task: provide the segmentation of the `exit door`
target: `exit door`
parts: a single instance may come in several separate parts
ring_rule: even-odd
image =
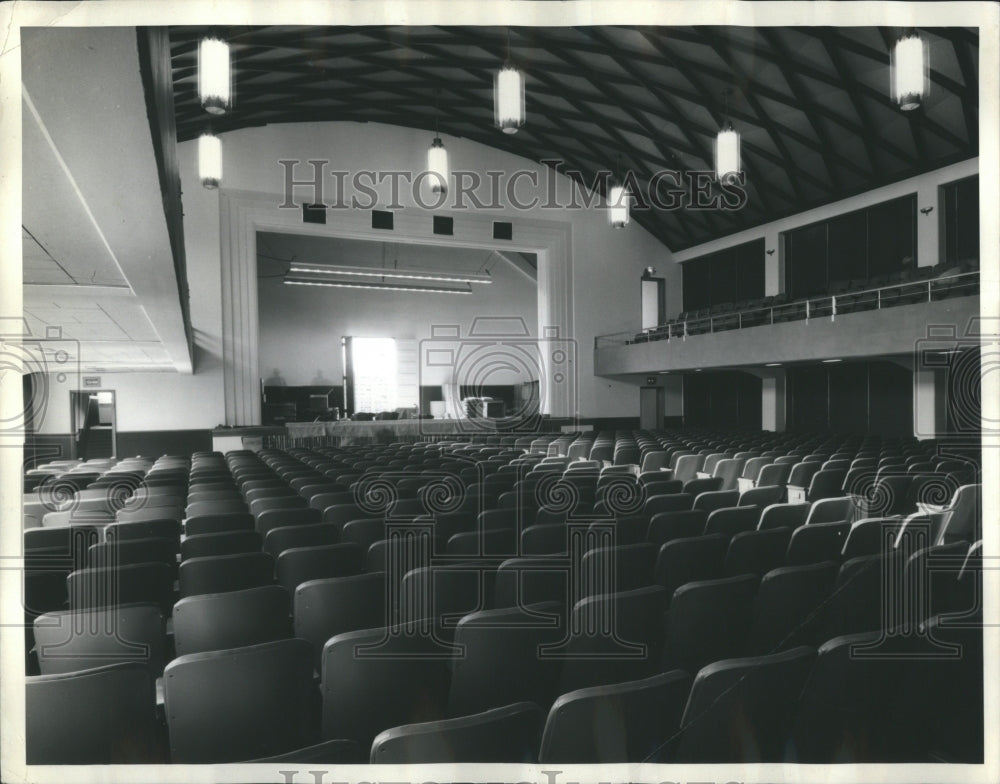
[[[639,423],[640,429],[648,430],[661,429],[663,425],[665,413],[665,390],[661,387],[640,387],[640,412]]]
[[[91,391],[70,391],[71,401],[72,422],[75,444],[75,457],[84,460],[116,457],[116,404],[114,391],[107,390]]]

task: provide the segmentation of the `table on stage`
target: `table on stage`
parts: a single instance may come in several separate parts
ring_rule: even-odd
[[[434,440],[463,435],[496,433],[495,420],[485,419],[421,419],[364,421],[342,420],[330,422],[287,423],[285,427],[293,446],[304,445],[314,439],[326,439],[338,445],[347,445],[358,442],[371,442],[413,441],[425,439]]]

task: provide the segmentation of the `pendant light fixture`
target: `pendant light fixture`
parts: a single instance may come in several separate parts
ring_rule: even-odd
[[[526,117],[525,106],[525,75],[512,64],[510,53],[510,32],[508,27],[507,34],[507,57],[505,63],[494,75],[494,101],[495,123],[505,134],[514,134],[524,125]]]
[[[438,134],[438,95],[436,91],[435,96],[435,136],[427,155],[427,170],[431,176],[431,189],[433,193],[446,193],[449,176],[448,154]]]
[[[218,115],[224,114],[231,108],[232,98],[232,76],[229,45],[217,36],[203,38],[198,45],[198,88],[200,101],[204,109],[211,114]]]
[[[608,215],[611,226],[615,228],[622,228],[629,224],[630,218],[630,193],[624,181],[620,176],[621,162],[619,155],[618,164],[618,175],[611,181],[608,193]]]
[[[927,70],[928,60],[925,42],[915,33],[910,33],[898,38],[891,51],[890,73],[892,98],[903,111],[911,111],[918,108],[927,93],[929,82]]]
[[[198,164],[199,174],[203,187],[210,189],[218,188],[222,179],[222,155],[221,140],[210,132],[206,132],[199,137],[198,144]]]
[[[714,147],[715,159],[715,169],[716,177],[720,181],[729,176],[738,176],[741,172],[740,135],[729,118],[728,111],[728,98],[732,91],[730,87],[723,92],[726,97],[725,120],[717,135]]]

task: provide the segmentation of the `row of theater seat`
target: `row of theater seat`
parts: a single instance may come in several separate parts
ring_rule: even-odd
[[[372,733],[413,719],[465,714],[486,706],[488,712],[498,709],[519,717],[515,724],[531,728],[531,721],[521,721],[524,716],[538,715],[540,709],[521,706],[513,711],[493,703],[517,695],[519,684],[526,689],[519,694],[533,699],[544,707],[556,694],[543,690],[536,693],[526,686],[540,683],[575,691],[594,682],[606,684],[682,663],[693,674],[701,665],[730,654],[748,653],[743,635],[733,631],[740,621],[749,617],[751,604],[768,591],[764,591],[763,585],[781,585],[772,569],[765,574],[763,582],[759,573],[735,574],[721,579],[698,579],[694,582],[668,568],[666,572],[678,584],[674,590],[660,584],[626,588],[616,580],[600,585],[594,596],[585,596],[574,604],[565,584],[573,570],[572,559],[548,565],[536,557],[534,565],[510,563],[510,558],[497,563],[498,556],[479,551],[457,553],[464,568],[448,569],[441,564],[422,565],[420,559],[413,556],[431,554],[434,525],[441,520],[392,516],[378,521],[393,527],[397,539],[372,542],[362,568],[382,570],[347,576],[327,576],[309,580],[309,569],[298,574],[305,582],[294,580],[293,633],[313,638],[277,648],[285,658],[302,658],[294,649],[309,650],[311,667],[317,667],[322,679],[322,736],[331,738],[322,754],[335,754],[330,744],[348,740],[365,747],[371,739],[366,731],[364,737],[351,737],[349,727],[356,726],[367,706],[378,706],[388,699],[403,712],[384,714],[372,707],[376,719],[367,726]],[[278,640],[261,641],[252,635],[286,637],[289,630],[289,595],[287,590],[270,585],[249,588],[242,580],[272,582],[269,559],[261,553],[204,556],[205,549],[196,550],[197,554],[181,562],[181,571],[197,561],[213,562],[202,570],[206,580],[222,581],[205,587],[223,590],[223,593],[195,594],[178,601],[172,608],[174,641],[179,656],[166,667],[167,723],[170,725],[171,757],[178,761],[222,761],[249,758],[251,749],[286,752],[293,745],[315,739],[304,727],[289,721],[285,731],[275,731],[259,711],[245,710],[239,698],[249,683],[260,679],[250,679],[239,663],[256,661],[261,656],[268,660],[266,651],[258,655],[251,647],[276,645]],[[188,475],[187,498],[189,513],[192,504],[228,499],[193,499],[198,494],[228,491],[231,488],[205,489],[206,485],[227,485],[225,473],[231,482],[239,483],[243,504],[247,504],[249,493],[268,488],[274,490],[273,498],[301,497],[306,488],[315,487],[317,469],[323,467],[322,476],[334,480],[333,486],[350,487],[356,504],[334,504],[324,508],[318,519],[296,525],[285,522],[267,530],[263,545],[278,553],[279,562],[286,557],[302,558],[321,574],[359,570],[360,543],[354,542],[347,550],[330,549],[344,546],[327,543],[282,549],[275,535],[298,529],[296,533],[312,529],[340,542],[351,534],[350,528],[356,521],[349,517],[367,504],[369,510],[378,509],[378,498],[382,498],[382,513],[394,497],[386,490],[410,479],[418,479],[426,494],[439,482],[443,465],[452,472],[448,476],[462,477],[462,471],[468,471],[471,461],[478,468],[492,461],[499,472],[505,465],[542,466],[542,460],[503,454],[507,450],[473,445],[388,447],[379,450],[330,450],[324,453],[263,454],[263,460],[253,455],[232,455],[224,464],[218,456],[197,456]],[[579,616],[574,629],[588,618],[607,616],[599,610],[601,606],[613,607],[610,616],[616,618],[625,632],[623,639],[648,646],[647,655],[639,659],[613,660],[609,667],[582,666],[572,657],[554,679],[551,668],[547,673],[536,665],[559,663],[557,656],[552,662],[537,657],[538,626],[524,623],[528,630],[528,643],[512,632],[497,634],[495,623],[485,623],[491,619],[467,613],[481,606],[494,606],[505,590],[509,598],[489,614],[524,616],[523,604],[535,606],[536,614],[549,615],[563,625],[550,628],[548,642],[555,643],[564,635],[567,618]],[[385,679],[395,671],[382,669],[382,677],[369,680],[350,668],[359,665],[353,653],[360,641],[377,647],[383,639],[395,640],[381,629],[365,632],[364,629],[387,623],[415,625],[429,608],[430,616],[439,620],[425,627],[438,636],[415,635],[419,645],[434,645],[433,655],[421,666],[432,670],[446,660],[451,665],[442,667],[451,685],[434,691],[436,700],[421,690],[412,700],[395,698],[406,695],[409,684],[423,680],[405,669],[398,675],[402,683]],[[615,548],[581,548],[582,561],[589,561],[591,573],[624,575],[638,584],[648,579],[636,565],[644,561],[648,565],[652,554],[662,558],[664,548],[693,542],[693,548],[713,544],[726,560],[741,535],[730,530]],[[868,585],[863,602],[847,603],[850,609],[878,607],[872,600],[872,577],[877,571],[875,564],[886,560],[878,551],[861,564],[807,563],[814,573],[803,572],[807,581],[823,584],[832,577],[846,585]],[[237,518],[245,524],[249,513],[232,511],[214,519],[224,530],[209,534],[192,534],[187,528],[194,521],[214,518],[190,517],[184,523],[187,536],[178,544],[182,551],[190,542],[205,536],[215,536],[212,546],[198,545],[212,551],[225,537],[242,536],[244,545],[261,532],[247,528],[226,529]],[[483,652],[485,661],[472,655],[451,662],[451,656],[441,656],[441,642],[448,644],[450,636],[485,634],[487,642],[471,649]],[[297,706],[320,702],[314,693],[312,701],[288,685],[296,680],[279,679],[286,686],[259,697],[279,712],[293,696]],[[563,549],[572,549],[569,528],[584,535],[601,533],[601,520],[587,521],[582,527],[571,515],[564,522],[531,526],[540,529],[562,529]],[[244,743],[234,743],[230,733],[220,738],[218,712],[212,713],[212,705],[228,714],[246,716],[251,725],[239,733]],[[112,531],[111,541],[121,541],[119,556],[127,551],[122,549],[127,543],[121,535],[144,526],[151,528],[162,524],[156,518],[112,524],[105,528],[105,537]],[[730,613],[735,619],[721,640],[711,635],[718,623],[707,629],[703,620]],[[372,760],[407,761],[394,756],[387,738],[372,747]],[[455,729],[463,737],[463,722],[491,726],[489,717],[455,716],[442,721],[458,722]],[[414,729],[417,736],[429,734],[439,739],[450,727]],[[249,514],[251,525],[260,523],[261,517],[276,510],[258,505],[255,516]],[[606,517],[604,527],[613,535],[624,518]],[[65,649],[72,642],[86,642],[85,635],[77,635],[52,647]],[[782,528],[746,532],[776,539],[775,532],[785,534]],[[126,569],[144,568],[141,563],[116,567],[120,586]],[[799,529],[819,531],[824,522],[797,527],[788,539],[794,539]],[[235,682],[218,677],[217,670],[243,674]],[[593,639],[600,653],[607,654],[607,636]],[[770,592],[774,596],[801,596],[805,592],[784,590]],[[504,663],[518,665],[506,672],[506,679],[495,677]],[[567,468],[560,472],[560,481],[578,478]],[[490,748],[477,747],[480,759],[491,759]],[[456,626],[444,623],[444,616],[464,617]],[[354,553],[338,566],[334,553]],[[916,530],[913,521],[892,521],[891,526],[905,529],[901,522],[911,523],[910,532]],[[434,761],[434,752],[420,751],[422,761]],[[514,505],[514,520],[526,511],[524,505]],[[677,560],[686,566],[696,562],[689,554]],[[436,502],[446,509],[439,517],[447,517],[447,495]],[[673,622],[662,623],[663,612],[668,606]],[[410,748],[412,741],[396,741],[396,748]],[[507,651],[498,662],[488,657],[499,651]],[[760,618],[774,618],[775,610],[758,614]],[[603,561],[614,564],[610,569],[592,565]],[[674,512],[657,512],[647,521],[651,526],[656,515],[669,515]],[[316,508],[297,504],[286,511]],[[818,504],[809,509],[833,508],[832,504]],[[283,672],[284,668],[269,665],[268,671]],[[481,533],[477,530],[469,531],[473,542]],[[591,544],[609,540],[591,536]],[[250,562],[261,564],[262,568],[245,568]],[[229,646],[224,651],[211,650],[215,645]],[[843,584],[832,595],[844,596]],[[480,692],[494,688],[494,695],[485,696]],[[777,552],[773,545],[763,550],[771,553]],[[859,583],[856,574],[869,575]],[[519,531],[522,542],[529,530]],[[296,492],[283,495],[282,487]],[[255,482],[269,482],[265,485],[249,486]],[[456,676],[461,688],[453,688]],[[745,567],[729,565],[738,572]],[[731,611],[731,608],[743,608],[746,612]],[[832,523],[850,528],[850,523]],[[969,572],[963,558],[963,573]],[[954,597],[962,592],[944,592]],[[192,716],[202,716],[204,720],[192,720]],[[755,529],[762,521],[755,517]],[[226,639],[227,628],[234,634]],[[504,610],[503,603],[515,605]],[[336,638],[348,636],[335,645]],[[535,674],[526,678],[527,669]],[[480,515],[472,516],[476,525]],[[427,707],[438,705],[437,712]],[[401,733],[404,739],[414,734]],[[769,562],[761,561],[761,570]],[[186,680],[185,673],[195,672]],[[401,570],[401,566],[418,568]]]

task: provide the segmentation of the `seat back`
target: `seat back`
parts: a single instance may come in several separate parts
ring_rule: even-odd
[[[851,523],[816,523],[793,530],[785,558],[786,565],[793,566],[811,564],[827,561],[839,561],[848,535],[851,528]]]
[[[672,597],[677,588],[689,581],[711,579],[722,575],[724,558],[728,544],[729,538],[722,534],[682,538],[671,540],[660,547],[654,572],[655,582],[664,587],[668,597]]]
[[[549,712],[542,737],[539,758],[540,763],[613,763],[661,761],[668,740],[677,732],[691,685],[691,676],[679,669],[642,679],[618,684],[581,689],[559,696]]]
[[[475,763],[532,763],[536,761],[538,744],[545,716],[537,705],[525,702],[512,704],[469,716],[397,727],[379,734],[372,744],[370,761],[374,764]]]
[[[823,468],[813,474],[809,482],[806,498],[811,502],[841,496],[843,483],[846,477],[846,469],[837,469]]]
[[[553,648],[566,636],[565,625],[559,622],[561,606],[556,604],[539,604],[528,608],[514,607],[471,613],[460,619],[454,634],[455,645],[464,650],[464,654],[453,661],[448,703],[448,715],[464,715],[508,704],[510,700],[526,700],[547,708],[555,697],[560,663],[557,656],[545,656],[542,652],[545,647]]]
[[[742,532],[754,531],[757,527],[760,515],[760,507],[752,506],[735,506],[731,507],[718,508],[708,514],[704,534],[713,534],[720,533],[730,537]]]
[[[646,534],[646,541],[657,545],[661,545],[675,539],[697,536],[704,532],[707,513],[703,510],[685,510],[683,511],[663,512],[653,515],[650,519]]]
[[[658,551],[657,545],[647,542],[613,547],[600,547],[589,550],[583,556],[581,565],[582,573],[586,575],[599,575],[600,586],[585,586],[585,588],[602,590],[623,591],[650,585],[653,581],[653,570]]]
[[[692,508],[703,510],[707,513],[727,507],[734,507],[738,504],[739,498],[739,492],[736,490],[717,490],[713,491],[702,492],[695,496]]]
[[[105,607],[82,610],[49,612],[36,617],[33,624],[35,648],[41,674],[46,675],[73,672],[123,662],[144,664],[155,678],[162,672],[166,659],[167,640],[164,616],[159,608],[152,604],[130,604],[113,607]]]
[[[286,526],[271,529],[264,537],[263,550],[276,559],[284,550],[296,547],[335,544],[341,540],[341,535],[337,528],[329,524],[313,524]]]
[[[568,545],[568,528],[563,524],[550,524],[546,525],[534,525],[524,528],[521,534],[521,551],[525,556],[538,555],[545,555],[566,552]]]
[[[712,475],[722,480],[719,489],[724,490],[732,490],[736,488],[738,479],[746,461],[746,458],[726,458],[721,460],[717,463]]]
[[[705,461],[705,455],[689,454],[684,454],[677,457],[677,461],[674,465],[674,469],[673,478],[686,481],[694,479],[698,471],[703,468]]]
[[[87,563],[91,568],[104,567],[123,566],[146,563],[163,563],[175,568],[178,545],[176,540],[160,538],[147,538],[149,539],[119,540],[94,544],[89,548]]]
[[[751,616],[751,612],[759,578],[753,575],[742,575],[732,577],[686,583],[676,590],[671,601],[667,627],[665,656],[669,664],[694,673],[708,663],[737,655],[742,651]]]
[[[66,579],[70,610],[75,610],[122,604],[149,603],[156,605],[165,616],[169,614],[173,601],[174,570],[170,565],[163,563],[143,563],[112,568],[104,567],[83,569],[72,572]]]
[[[752,481],[756,483],[761,470],[765,466],[771,464],[773,458],[761,456],[759,457],[752,457],[748,459],[744,465],[741,473],[741,477]]]
[[[748,655],[764,655],[811,642],[815,639],[820,606],[830,592],[839,567],[836,562],[826,561],[808,565],[777,568],[765,574],[758,588],[745,650]]]
[[[738,505],[743,506],[753,505],[761,508],[780,503],[784,496],[785,488],[779,485],[772,485],[768,486],[758,486],[744,491],[740,494]]]
[[[790,529],[771,529],[763,531],[752,530],[736,533],[729,543],[724,564],[724,571],[727,575],[754,574],[760,577],[773,569],[783,565],[788,544],[792,533]]]
[[[782,463],[777,461],[762,467],[757,478],[757,486],[770,486],[775,485],[784,487],[788,482],[792,467],[792,463],[786,462]],[[784,458],[778,458],[779,461]]]
[[[296,637],[308,640],[312,644],[316,669],[320,670],[324,645],[334,636],[348,632],[385,626],[390,621],[390,613],[386,603],[386,575],[382,572],[371,572],[351,576],[313,580],[302,583],[297,587],[294,596],[294,632]]]
[[[883,597],[883,584],[886,579],[903,573],[903,567],[896,554],[884,557],[880,555],[861,556],[847,560],[841,565],[828,601],[825,603],[818,641],[828,640],[841,635],[860,633],[882,629],[887,622],[885,613],[887,597]]]
[[[501,563],[497,571],[494,586],[492,606],[496,609],[519,607],[546,602],[558,602],[563,608],[568,604],[569,585],[568,581],[569,565],[567,558],[540,558],[535,556],[508,559]]]
[[[249,530],[234,531],[187,536],[181,544],[181,560],[197,557],[205,557],[257,552],[261,550],[262,542],[261,537],[257,532]]]
[[[184,534],[189,535],[195,535],[240,530],[254,530],[254,518],[248,512],[234,513],[210,514],[193,516],[189,514],[184,523]]]
[[[255,528],[263,537],[271,530],[285,526],[294,526],[312,524],[321,522],[323,513],[314,508],[295,505],[288,505],[262,509],[257,512],[255,518]]]
[[[71,673],[31,676],[25,677],[25,754],[28,765],[88,765],[120,763],[147,764],[153,756],[156,743],[156,702],[153,676],[144,664],[132,662],[111,664]]]
[[[185,597],[202,594],[239,590],[271,584],[273,581],[274,561],[267,553],[258,552],[231,555],[193,558],[183,561],[178,570],[180,596]]]
[[[277,585],[267,585],[247,589],[191,596],[181,599],[174,605],[173,616],[174,640],[177,656],[246,646],[291,637],[290,600],[287,590]]]
[[[348,576],[364,572],[364,552],[360,546],[354,543],[330,544],[291,548],[284,550],[275,561],[276,580],[292,595],[299,584],[311,580]]]
[[[892,548],[899,530],[903,527],[905,521],[898,518],[866,518],[852,524],[844,544],[841,556],[845,560],[860,556],[877,554]]]
[[[559,682],[561,693],[591,686],[610,684],[647,677],[657,671],[659,654],[661,620],[669,598],[662,586],[656,585],[631,590],[591,595],[575,603],[570,614],[570,635],[565,645],[566,656]]]
[[[346,632],[330,638],[324,646],[321,659],[322,695],[322,738],[327,739],[354,739],[365,748],[378,733],[400,725],[443,718],[447,695],[448,669],[452,648],[410,627],[389,627]]]
[[[307,745],[315,736],[314,715],[316,704],[311,647],[306,640],[286,639],[231,649],[179,656],[167,665],[164,675],[164,692],[172,762],[189,764],[235,762],[286,752]]]
[[[837,497],[830,497],[815,501],[811,505],[805,523],[807,525],[811,524],[835,522],[852,522],[857,511],[855,499],[850,496],[841,496]]]
[[[771,528],[788,528],[795,529],[805,524],[805,521],[810,510],[810,504],[775,503],[764,508],[760,516],[758,527],[761,531]]]
[[[114,523],[104,527],[104,537],[106,542],[119,541],[129,541],[137,539],[159,538],[168,539],[176,543],[180,540],[181,524],[178,520],[171,518],[159,518],[154,520]]]
[[[887,655],[864,656],[864,648],[875,652],[880,641],[884,642],[881,631],[842,636],[830,639],[819,648],[815,666],[804,687],[794,721],[793,740],[799,762],[828,764],[850,758],[851,762],[887,762],[891,759],[885,755],[887,741],[892,735],[887,730],[886,718],[892,703],[892,697],[906,664],[906,657]],[[883,645],[883,655],[891,652],[888,645]]]
[[[684,481],[683,486],[683,492],[696,497],[701,493],[722,490],[723,478],[716,476],[706,478],[696,478]]]
[[[952,499],[948,512],[948,517],[941,535],[939,542],[943,544],[955,541],[978,541],[982,536],[982,515],[981,506],[982,484],[970,484],[959,487]]]
[[[747,763],[784,761],[785,744],[796,702],[816,658],[815,649],[807,647],[800,647],[772,655],[717,661],[701,669],[694,681],[682,720],[674,761],[692,763]]]

